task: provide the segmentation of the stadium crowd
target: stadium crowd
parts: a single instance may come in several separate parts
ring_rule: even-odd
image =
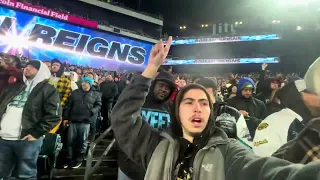
[[[294,73],[285,75],[280,73],[268,73],[266,64],[261,65],[261,72],[248,74],[236,74],[230,73],[226,76],[208,77],[173,73],[171,67],[167,70],[160,67],[169,52],[171,37],[165,47],[161,40],[152,50],[146,69],[142,73],[110,72],[100,69],[67,64],[56,59],[50,61],[30,60],[23,66],[18,57],[10,54],[0,54],[0,178],[37,179],[37,159],[46,133],[59,133],[68,153],[62,157],[64,168],[80,168],[86,155],[89,141],[93,141],[96,136],[111,126],[119,147],[118,158],[119,171],[118,179],[166,179],[171,176],[177,179],[245,179],[249,176],[253,179],[267,179],[278,180],[287,178],[291,180],[306,179],[311,180],[319,178],[320,163],[319,159],[320,149],[320,89],[320,59],[316,60],[310,67],[304,78]]]

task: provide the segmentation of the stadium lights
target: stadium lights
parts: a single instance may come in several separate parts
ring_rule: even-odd
[[[236,25],[238,25],[238,22],[235,22]]]
[[[208,24],[206,24],[205,27],[208,27]]]
[[[278,24],[282,21],[278,20],[273,20],[272,23],[274,24]]]
[[[204,27],[203,23],[201,26],[202,27]]]
[[[182,29],[186,29],[186,26],[180,26],[181,31]]]
[[[239,22],[239,24],[242,24],[242,22]]]
[[[296,30],[299,31],[303,30],[302,29],[302,27],[301,26],[297,26]]]
[[[180,26],[180,30],[181,29],[184,27]]]

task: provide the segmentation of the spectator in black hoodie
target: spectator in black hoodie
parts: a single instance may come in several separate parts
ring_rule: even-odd
[[[108,74],[106,78],[106,81],[100,84],[100,90],[102,94],[102,114],[103,118],[102,129],[103,131],[107,129],[110,125],[110,116],[114,100],[115,100],[115,98],[118,94],[118,87],[116,83],[115,83],[112,75],[110,74]]]
[[[241,78],[238,85],[238,89],[237,96],[234,97],[228,100],[227,103],[228,105],[233,107],[240,111],[240,112],[245,118],[245,122],[247,126],[248,130],[248,132],[247,133],[243,132],[241,137],[238,137],[244,139],[246,143],[246,144],[252,147],[252,141],[255,135],[256,128],[257,128],[260,123],[267,115],[267,110],[265,104],[261,101],[253,97],[253,93],[255,88],[255,84],[251,78]]]
[[[156,78],[154,80],[151,87],[150,86],[151,91],[150,91],[142,108],[141,114],[144,119],[150,124],[150,126],[157,130],[165,130],[170,124],[170,98],[175,89],[176,86],[174,82],[174,78],[172,74],[166,71],[160,71]],[[120,150],[118,154],[119,174],[118,176],[119,180],[127,179],[140,180],[144,179],[145,172],[142,166],[140,166],[129,160],[127,156]]]
[[[99,113],[101,106],[101,96],[99,92],[92,90],[93,81],[90,77],[86,77],[82,79],[82,87],[72,92],[68,99],[66,108],[64,116],[64,123],[65,125],[69,123],[68,138],[68,144],[67,142],[68,149],[67,164],[63,166],[65,168],[69,167],[76,168],[80,167],[84,159],[87,148],[87,144],[90,128],[90,120],[93,115]]]
[[[266,104],[270,101],[272,94],[273,91],[279,89],[279,88],[281,84],[281,80],[278,78],[266,78],[266,69],[268,65],[267,64],[263,64],[261,74],[260,72],[259,82],[257,86],[257,95],[254,97],[262,101]]]

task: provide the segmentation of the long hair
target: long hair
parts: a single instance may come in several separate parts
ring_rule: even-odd
[[[182,131],[182,127],[180,118],[180,114],[179,110],[180,104],[183,99],[185,94],[191,90],[196,89],[201,90],[205,93],[207,98],[208,98],[208,101],[211,102],[211,99],[209,94],[203,86],[198,84],[189,84],[180,90],[175,98],[175,99],[172,106],[171,117],[171,129],[173,136],[178,137],[182,137],[183,135]],[[213,113],[213,105],[210,102],[209,104],[211,110],[211,114],[209,118],[207,126],[204,131],[209,132],[207,133],[211,132],[212,126],[214,126]],[[205,130],[208,128],[210,130]]]

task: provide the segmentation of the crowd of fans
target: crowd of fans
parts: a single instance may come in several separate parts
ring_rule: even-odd
[[[111,124],[119,147],[118,160],[119,170],[118,179],[163,179],[168,172],[177,179],[204,179],[221,176],[236,179],[244,177],[278,177],[277,179],[292,176],[292,180],[308,177],[307,179],[316,179],[319,172],[319,147],[320,142],[319,135],[319,120],[311,120],[320,116],[319,78],[320,60],[316,60],[309,69],[304,79],[295,73],[285,75],[281,73],[269,73],[266,64],[261,65],[261,72],[246,74],[230,74],[213,77],[204,77],[200,75],[174,74],[171,67],[167,70],[160,67],[168,52],[169,44],[164,48],[160,41],[153,49],[146,70],[142,73],[131,73],[109,72],[105,70],[67,64],[55,59],[50,61],[30,60],[24,65],[18,56],[1,54],[0,61],[0,179],[11,177],[32,179],[37,177],[36,161],[46,133],[60,133],[67,153],[62,159],[63,168],[79,168],[84,160],[89,142],[94,140],[97,134],[104,132]],[[317,161],[305,166],[290,166],[289,162],[306,164]],[[278,158],[257,158],[274,156]],[[227,170],[218,163],[226,165]],[[296,175],[288,175],[294,171]],[[165,166],[158,166],[161,162]],[[199,169],[204,167],[205,171]]]

